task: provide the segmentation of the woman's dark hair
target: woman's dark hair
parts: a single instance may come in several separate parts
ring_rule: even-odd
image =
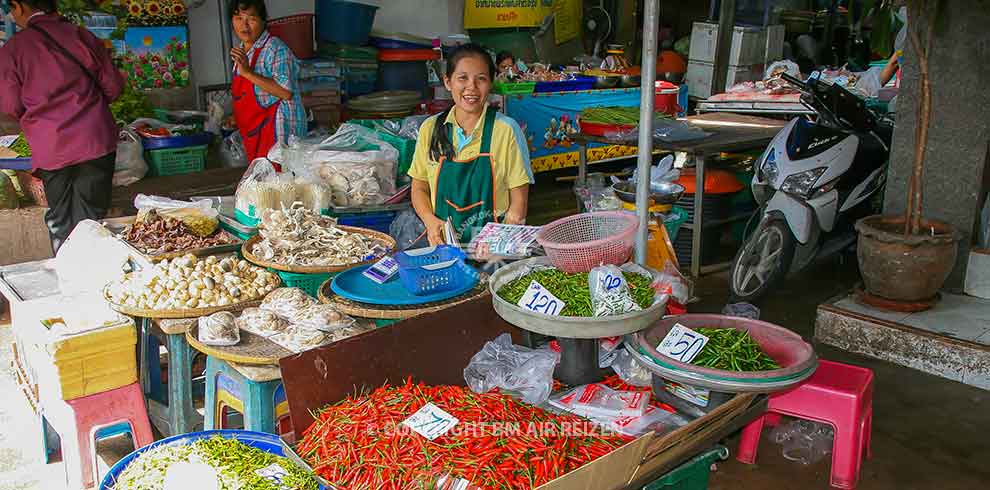
[[[496,65],[501,65],[501,63],[507,59],[512,59],[510,60],[516,61],[512,53],[508,51],[502,51],[497,54],[495,61]]]
[[[448,79],[452,77],[460,60],[469,57],[479,57],[487,63],[489,79],[494,79],[496,72],[496,66],[489,52],[482,46],[472,43],[456,46],[447,57],[445,74]],[[452,159],[455,155],[453,145],[445,128],[444,122],[453,108],[451,108],[438,115],[434,126],[430,148],[430,158],[438,162],[441,158]]]
[[[234,18],[239,12],[248,10],[253,7],[256,11],[258,15],[262,20],[267,22],[268,16],[266,5],[264,0],[231,0],[229,4],[229,17]]]
[[[36,11],[40,11],[48,14],[56,11],[56,0],[12,0],[24,5],[25,5]]]

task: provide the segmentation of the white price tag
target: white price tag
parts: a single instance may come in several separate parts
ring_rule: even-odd
[[[667,334],[657,347],[657,351],[662,354],[684,363],[690,363],[701,351],[707,343],[709,339],[705,336],[686,327],[678,323]]]
[[[428,403],[401,423],[408,427],[431,441],[443,435],[452,429],[460,420],[431,403]]]
[[[541,313],[552,316],[558,316],[565,307],[566,303],[556,297],[535,280],[530,283],[530,285],[517,304],[520,307],[534,312]]]
[[[289,473],[282,467],[276,463],[274,463],[266,467],[256,470],[255,473],[261,477],[276,485],[282,486],[282,488],[287,488],[282,485],[284,479]]]

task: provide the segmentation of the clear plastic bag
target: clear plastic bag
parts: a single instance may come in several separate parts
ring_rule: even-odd
[[[595,267],[589,274],[588,281],[593,311],[595,317],[618,315],[634,311],[640,311],[641,307],[634,301],[629,291],[628,285],[621,269],[614,265]]]
[[[665,434],[685,425],[690,421],[676,413],[669,412],[662,408],[650,405],[644,411],[643,415],[636,417],[620,417],[611,421],[609,427],[619,433],[628,437],[638,437],[651,431],[658,435]]]
[[[231,134],[222,140],[222,144],[220,149],[222,165],[227,168],[238,168],[247,167],[249,163],[246,152],[243,145],[243,141],[239,131],[236,131]]]
[[[804,465],[809,465],[820,461],[832,451],[834,435],[832,427],[826,424],[800,419],[796,419],[790,422],[780,424],[771,431],[770,436],[772,441],[783,446],[782,453],[786,459],[798,462]]]
[[[663,270],[657,278],[655,282],[660,293],[668,295],[682,305],[686,305],[691,298],[693,285],[690,281],[683,277],[674,265],[669,260],[665,265]]]
[[[127,186],[139,181],[148,173],[148,167],[143,155],[143,146],[140,139],[132,129],[124,129],[120,131],[115,161],[115,168],[112,186]]]
[[[288,326],[288,322],[277,315],[273,312],[257,308],[245,308],[235,322],[239,329],[264,337],[269,337],[276,334],[284,332]]]
[[[486,343],[480,351],[473,356],[464,372],[464,378],[470,388],[477,393],[486,393],[495,388],[519,392],[526,403],[538,405],[547,401],[552,387],[554,369],[559,359],[559,354],[547,349],[536,350],[521,346],[513,345],[509,334],[502,334],[494,340]]]
[[[663,158],[654,166],[650,166],[650,181],[651,185],[661,184],[667,182],[676,182],[680,176],[680,171],[674,168],[675,159],[673,155],[668,155]],[[634,183],[638,182],[638,167],[633,173],[630,182]],[[618,182],[617,178],[613,176],[613,182]]]
[[[410,116],[405,118],[398,133],[398,136],[409,139],[418,140],[419,134],[419,129],[425,120],[432,116],[426,115],[421,115],[417,116]]]
[[[760,316],[760,309],[749,303],[744,302],[740,303],[736,303],[728,304],[723,308],[722,313],[723,315],[759,320]]]
[[[658,119],[654,121],[654,129],[653,134],[654,138],[668,143],[695,140],[705,138],[712,134],[680,121],[669,119]]]
[[[204,237],[211,235],[219,225],[219,212],[213,206],[213,201],[208,199],[202,199],[195,201],[180,201],[158,196],[150,196],[138,193],[133,204],[138,211],[137,221],[141,222],[149,212],[154,211],[161,216],[174,218],[182,222],[190,231],[199,236]]]
[[[235,208],[247,217],[261,218],[261,211],[268,209],[275,209],[280,207],[280,196],[276,185],[278,174],[270,160],[263,158],[259,158],[251,162],[241,179],[235,192]]]
[[[316,304],[315,300],[300,288],[293,288],[283,287],[275,290],[268,294],[262,302],[259,308],[272,312],[284,319],[289,320],[296,317],[302,311]]]
[[[648,387],[652,385],[652,374],[642,364],[635,360],[629,352],[624,347],[620,347],[618,353],[610,366],[624,382],[633,386]]]
[[[334,305],[328,304],[313,304],[309,306],[298,310],[294,314],[287,318],[291,324],[302,327],[327,332],[332,332],[336,330],[353,326],[356,321],[351,317],[340,312]]]
[[[398,251],[403,251],[408,249],[418,242],[424,235],[426,228],[416,213],[412,210],[402,210],[396,217],[390,225],[389,235],[396,240],[397,248]]]
[[[607,425],[617,418],[624,417],[639,417],[645,412],[650,400],[650,393],[646,391],[625,391],[615,390],[602,384],[587,384],[555,395],[549,398],[550,405],[565,411],[581,416],[587,417]]]
[[[236,324],[236,318],[231,312],[223,311],[208,316],[200,317],[198,321],[198,337],[199,341],[206,345],[223,346],[227,346],[236,345],[240,340],[240,334],[239,329]]]

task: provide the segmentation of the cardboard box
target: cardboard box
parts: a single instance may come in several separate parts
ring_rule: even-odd
[[[44,216],[48,208],[37,206],[31,206],[12,210],[0,210],[0,237],[4,237],[0,242],[0,266],[46,259],[54,257]]]
[[[281,359],[280,364],[294,432],[300,435],[313,421],[312,413],[361,390],[377,388],[385,383],[400,384],[408,377],[433,385],[464,385],[463,370],[473,355],[488,341],[505,332],[511,333],[518,344],[522,331],[504,322],[494,311],[489,296],[441,311],[416,317],[326,346]],[[617,490],[639,480],[649,481],[710,446],[712,437],[724,437],[726,429],[740,427],[763,412],[766,408],[753,403],[758,399],[753,394],[736,397],[711,413],[673,432],[660,436],[649,433],[582,467],[538,488],[545,490]],[[295,441],[290,437],[282,439],[289,450]]]

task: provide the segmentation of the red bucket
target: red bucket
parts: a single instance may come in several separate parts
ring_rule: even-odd
[[[315,56],[314,41],[313,14],[304,13],[270,20],[267,24],[267,28],[271,34],[286,43],[298,59],[307,59]]]

